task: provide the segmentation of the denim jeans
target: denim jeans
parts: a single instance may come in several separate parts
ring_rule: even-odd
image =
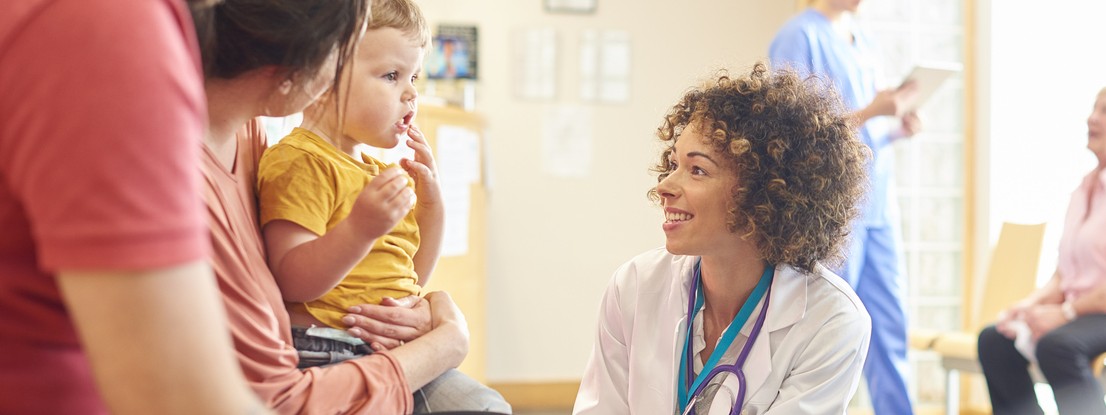
[[[491,412],[501,414],[512,414],[512,408],[497,391],[486,386],[455,369],[450,369],[415,393],[415,414],[422,414],[455,411]]]
[[[293,346],[299,354],[299,369],[332,364],[373,353],[372,349],[361,341],[350,337],[339,340],[335,338],[322,337],[308,333],[309,328],[303,327],[292,327]],[[337,334],[342,332],[336,329],[322,329]]]

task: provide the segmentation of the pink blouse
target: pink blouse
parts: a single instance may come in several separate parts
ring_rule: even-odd
[[[1073,192],[1070,204],[1066,215],[1064,227],[1059,246],[1058,266],[1060,281],[1060,288],[1067,300],[1073,300],[1083,295],[1099,284],[1106,282],[1106,170],[1095,170],[1086,176],[1079,187]]]

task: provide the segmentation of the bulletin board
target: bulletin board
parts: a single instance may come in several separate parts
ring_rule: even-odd
[[[470,332],[470,343],[469,354],[458,369],[479,381],[485,382],[487,361],[487,317],[486,312],[487,294],[487,280],[486,205],[487,191],[483,183],[483,160],[479,158],[475,179],[469,186],[467,235],[464,252],[452,255],[442,255],[424,291],[446,291],[451,295],[466,317]],[[415,124],[423,131],[434,150],[436,161],[450,155],[439,154],[439,131],[456,130],[458,128],[475,133],[478,138],[477,145],[482,146],[485,127],[483,116],[456,107],[420,104]],[[443,184],[450,179],[439,165],[439,179]],[[482,155],[483,151],[477,151],[476,155]],[[447,222],[451,219],[447,211]]]

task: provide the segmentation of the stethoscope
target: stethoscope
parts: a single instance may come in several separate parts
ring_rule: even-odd
[[[728,372],[736,376],[739,386],[736,399],[730,411],[731,415],[739,414],[744,402],[747,386],[743,368],[751,348],[758,336],[765,320],[770,298],[771,283],[774,272],[774,265],[768,265],[754,289],[732,322],[712,355],[704,365],[704,369],[714,366],[711,370],[696,377],[691,363],[693,358],[691,339],[692,323],[696,313],[702,306],[703,298],[698,295],[701,277],[701,258],[694,267],[694,274],[688,300],[687,322],[688,326],[681,363],[684,381],[678,383],[678,396],[680,408],[686,408],[683,413],[692,415],[696,413],[694,407],[699,396],[713,377],[723,372]],[[729,347],[759,301],[762,296],[765,302],[761,308],[748,339],[743,346],[734,364],[717,364],[720,358]],[[688,397],[687,390],[694,390]]]

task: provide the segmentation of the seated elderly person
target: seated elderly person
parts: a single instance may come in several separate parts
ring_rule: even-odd
[[[1002,313],[996,324],[981,331],[978,343],[978,354],[986,379],[995,414],[1044,414],[1037,401],[1028,367],[1034,359],[1053,389],[1060,414],[1106,414],[1103,390],[1093,375],[1090,360],[1106,351],[1106,168],[1106,87],[1098,93],[1092,112],[1088,118],[1088,147],[1097,159],[1097,165],[1085,178],[1072,195],[1059,248],[1058,267],[1048,283]]]

